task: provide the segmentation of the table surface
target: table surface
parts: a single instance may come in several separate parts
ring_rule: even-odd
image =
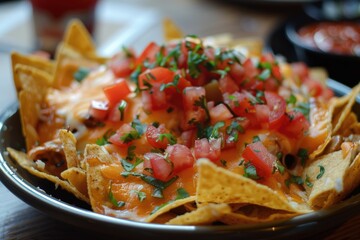
[[[301,6],[297,5],[272,7],[260,5],[245,6],[235,1],[195,0],[170,1],[152,0],[141,0],[125,1],[104,0],[99,3],[96,14],[96,25],[95,38],[100,54],[109,55],[124,45],[140,49],[150,40],[158,41],[162,40],[161,22],[164,17],[171,17],[186,33],[204,36],[227,32],[232,33],[235,37],[252,36],[265,38],[281,21],[292,14],[296,14],[301,10]],[[80,239],[101,239],[103,236],[71,226],[53,219],[23,202],[15,196],[0,182],[0,239]],[[12,83],[12,76],[10,65],[9,52],[14,51],[28,52],[33,50],[35,41],[33,31],[31,9],[28,2],[22,1],[18,2],[9,2],[0,4],[0,70],[1,74],[0,87],[0,112],[16,100],[15,93]],[[360,239],[360,216],[349,221],[329,234],[326,240],[341,239]]]

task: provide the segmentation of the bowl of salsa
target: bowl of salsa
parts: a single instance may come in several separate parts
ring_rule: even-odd
[[[330,77],[336,79],[349,86],[353,86],[360,82],[358,77],[359,71],[358,67],[360,63],[360,23],[355,21],[341,21],[317,20],[302,17],[289,22],[286,26],[286,36],[293,45],[295,49],[296,55],[299,60],[304,61],[311,66],[318,66],[325,67],[329,73]]]

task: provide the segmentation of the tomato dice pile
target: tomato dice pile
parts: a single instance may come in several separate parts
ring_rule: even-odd
[[[311,78],[305,64],[297,63],[291,65],[292,71],[300,86],[308,90],[308,99],[296,99],[296,93],[292,93],[291,89],[283,86],[284,77],[279,64],[273,55],[265,53],[259,58],[245,57],[235,50],[205,46],[201,40],[195,36],[189,36],[180,41],[161,46],[152,42],[137,56],[133,50],[125,49],[123,54],[117,54],[108,65],[117,79],[113,84],[103,89],[107,101],[92,101],[88,115],[98,121],[123,122],[119,128],[106,141],[120,148],[126,148],[144,135],[145,143],[154,149],[143,154],[144,168],[157,179],[165,181],[184,170],[193,167],[197,159],[206,158],[218,164],[222,161],[221,156],[222,151],[238,147],[239,136],[250,130],[264,130],[277,133],[290,139],[302,140],[310,127],[308,101],[312,97],[321,97],[328,100],[333,92]],[[133,124],[124,121],[126,99],[131,95],[141,98],[143,110],[150,115],[159,111],[176,111],[180,113],[179,124],[176,129],[167,129],[164,123],[142,124],[143,130],[141,134]],[[278,159],[265,143],[258,141],[240,147],[242,160],[254,166],[260,178],[266,178],[270,176]]]

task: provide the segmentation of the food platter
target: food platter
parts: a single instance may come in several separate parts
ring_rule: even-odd
[[[203,236],[209,239],[217,239],[221,236],[228,239],[242,238],[261,239],[284,239],[300,235],[304,238],[317,236],[321,237],[329,234],[329,230],[339,226],[345,221],[360,212],[360,198],[359,189],[355,190],[352,196],[330,208],[295,217],[289,220],[250,225],[218,226],[173,226],[158,224],[137,222],[109,217],[92,212],[89,206],[60,188],[56,189],[53,184],[35,177],[19,167],[8,155],[5,148],[9,147],[24,149],[24,140],[22,136],[18,109],[18,105],[14,104],[1,115],[0,122],[0,138],[2,142],[0,148],[1,152],[0,161],[0,178],[4,185],[18,197],[27,203],[54,218],[91,231],[95,230],[103,234],[109,234],[120,237],[155,237],[159,239],[181,239],[185,238],[196,239]],[[333,80],[329,80],[327,85],[334,90],[337,95],[343,95],[348,92],[349,88]],[[358,97],[355,110],[360,116],[360,101]]]

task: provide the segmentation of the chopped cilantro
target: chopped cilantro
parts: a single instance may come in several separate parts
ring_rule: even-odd
[[[120,121],[123,121],[124,119],[124,112],[127,106],[127,102],[125,100],[121,100],[120,104],[119,105],[118,109],[120,112]]]
[[[214,138],[212,139],[216,139],[220,137],[219,129],[225,126],[225,123],[222,121],[218,122],[212,127],[211,133],[209,137],[209,139]]]
[[[171,200],[158,206],[156,206],[150,214],[153,214],[154,213],[165,206],[177,200],[183,199],[188,197],[190,196],[188,192],[183,188],[178,188],[177,191],[177,195],[174,200]]]
[[[133,189],[133,190],[130,191],[130,193],[136,194],[140,202],[143,202],[146,198],[146,193],[138,190]]]
[[[173,81],[168,83],[162,83],[160,86],[160,91],[164,91],[167,88],[171,87],[175,87],[177,92],[181,92],[180,91],[177,86],[178,86],[180,78],[180,75],[178,74],[177,73],[174,77]]]
[[[253,136],[253,142],[252,140],[253,143],[258,142],[260,142],[262,140],[258,137],[260,136],[255,135],[257,136]]]
[[[108,140],[109,137],[115,133],[112,129],[109,129],[103,136],[103,137],[96,140],[96,144],[100,146],[101,146],[105,145],[109,143]]]
[[[135,153],[134,152],[136,148],[136,146],[134,145],[132,145],[128,147],[127,151],[127,155],[126,159],[131,161],[135,157]]]
[[[295,183],[296,184],[301,185],[305,182],[304,181],[301,177],[302,176],[297,176],[291,175],[290,178],[289,178],[285,180],[285,184],[288,188],[289,187],[291,183]]]
[[[156,188],[163,190],[165,189],[178,179],[178,176],[175,176],[166,182],[159,180],[151,176],[140,173],[126,171],[121,173],[122,176],[126,177],[131,175],[132,176],[138,177],[144,181],[145,182],[155,187]]]
[[[210,114],[208,109],[206,100],[205,95],[203,95],[197,100],[195,100],[194,105],[195,106],[197,106],[204,109],[206,114],[206,120],[207,122],[210,118]]]
[[[161,135],[160,133],[157,139],[157,141],[163,141],[164,137],[165,138],[167,139],[169,144],[172,145],[176,144],[177,142],[177,140],[172,134],[168,133],[162,133]]]
[[[134,57],[134,55],[130,50],[130,49],[124,46],[122,46],[122,51],[126,54],[124,55],[128,58],[130,58]]]
[[[80,67],[74,74],[73,76],[76,81],[79,82],[80,82],[85,79],[90,72],[90,68]]]
[[[207,56],[204,54],[199,54],[194,51],[189,51],[188,56],[187,62],[188,66],[189,73],[192,78],[196,78],[200,76],[201,72],[200,68],[199,67],[200,64],[205,62],[207,60]]]
[[[227,165],[227,161],[223,159],[221,159],[220,162],[225,168]]]
[[[267,68],[265,69],[257,76],[259,80],[264,81],[270,77],[271,76],[271,72],[270,69]]]
[[[133,164],[129,162],[125,159],[122,159],[120,160],[123,167],[126,171],[131,171],[138,165],[143,162],[143,160],[139,158],[136,158],[136,160],[134,164]]]
[[[297,99],[292,93],[286,101],[287,104],[291,104],[295,105],[297,101]]]
[[[308,151],[306,149],[302,148],[301,147],[298,151],[297,155],[300,159],[301,161],[301,165],[304,166],[305,166],[306,160],[308,160],[309,156],[308,155]]]
[[[316,178],[316,179],[320,179],[323,175],[325,173],[325,169],[322,165],[318,165],[318,166],[320,169],[320,171]]]
[[[134,119],[131,123],[131,125],[138,133],[139,137],[143,135],[145,133],[147,125],[146,127],[146,124],[142,124],[138,118]]]
[[[251,179],[256,180],[260,179],[260,178],[257,174],[257,172],[255,166],[250,163],[251,162],[246,162],[244,165],[244,172],[245,170],[244,176]]]
[[[309,118],[310,109],[310,105],[309,103],[299,102],[294,109],[296,111],[301,112],[308,120]]]
[[[125,202],[123,201],[118,201],[113,194],[112,189],[112,183],[110,182],[108,197],[109,200],[114,206],[119,208],[124,206],[125,204]]]
[[[309,187],[313,187],[313,183],[310,182],[310,180],[309,176],[306,175],[305,182],[305,184]]]
[[[132,141],[140,138],[140,136],[139,132],[134,129],[135,130],[131,130],[131,131],[124,134],[120,137],[120,140],[124,142],[124,143],[128,143],[132,142]]]

